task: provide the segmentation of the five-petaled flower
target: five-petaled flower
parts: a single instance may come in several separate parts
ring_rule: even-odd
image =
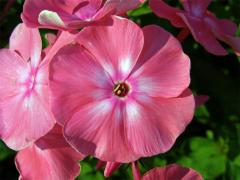
[[[181,134],[192,119],[195,105],[193,96],[190,90],[187,89],[190,82],[190,61],[187,55],[183,53],[180,43],[169,33],[161,28],[153,25],[147,26],[142,29],[129,20],[115,16],[110,21],[114,23],[110,26],[88,27],[82,30],[79,34],[76,41],[80,44],[66,46],[60,50],[52,60],[50,80],[50,84],[53,100],[53,111],[59,123],[64,124],[64,135],[69,143],[84,154],[90,154],[104,161],[119,162],[128,162],[133,161],[141,157],[151,156],[168,151],[174,143],[177,137]]]
[[[49,68],[48,64],[52,57],[64,43],[70,43],[72,35],[66,32],[63,35],[48,51],[46,57],[42,53],[42,44],[40,35],[37,29],[28,28],[24,24],[20,24],[15,29],[10,38],[10,49],[0,49],[0,92],[1,96],[0,101],[0,136],[9,147],[15,150],[19,150],[28,146],[52,129],[55,123],[55,119],[51,111],[48,82]]]
[[[208,5],[210,4],[211,0],[181,0],[182,3],[185,10],[181,10],[177,8],[171,7],[162,0],[150,0],[150,6],[154,13],[161,18],[165,18],[171,21],[172,25],[177,26],[175,27],[183,28],[182,34],[186,34],[186,31],[190,31],[197,42],[198,42],[209,52],[216,55],[226,55],[227,51],[223,47],[218,41],[219,40],[224,42],[233,48],[236,54],[240,55],[240,38],[235,36],[236,30],[237,32],[237,27],[234,23],[229,20],[225,19],[217,19],[214,14],[207,10]]]

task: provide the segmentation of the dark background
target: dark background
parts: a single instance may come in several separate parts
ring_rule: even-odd
[[[210,97],[209,101],[203,106],[197,109],[195,116],[192,122],[178,139],[173,148],[169,152],[154,157],[141,159],[139,163],[142,173],[147,171],[154,167],[158,167],[173,163],[181,164],[187,167],[192,167],[201,173],[205,179],[214,180],[212,179],[223,180],[240,180],[240,58],[233,54],[231,49],[229,49],[230,54],[228,56],[220,57],[209,54],[189,36],[183,43],[184,51],[190,56],[192,64],[191,75],[191,88],[195,94],[199,95],[204,94]],[[24,0],[17,0],[9,10],[4,18],[0,18],[0,48],[8,47],[8,41],[11,33],[16,25],[21,21],[20,16]],[[213,0],[209,8],[217,17],[230,19],[236,23],[239,27],[237,32],[240,36],[240,0]],[[161,19],[154,15],[145,3],[142,7],[129,13],[130,18],[142,26],[150,24],[156,24],[166,29],[175,35],[180,31],[172,26],[168,21]],[[12,180],[18,178],[18,173],[15,167],[14,162],[15,152],[9,149],[0,140],[0,179]],[[77,179],[90,180],[99,180],[103,179],[103,171],[95,171],[96,160],[93,158],[88,158],[81,162],[82,169],[81,176]],[[118,180],[127,179],[132,179],[130,166],[126,164],[121,167],[110,179]],[[2,14],[7,0],[0,0],[0,14]],[[173,6],[180,6],[179,2],[175,0],[166,1]],[[41,30],[42,36],[47,31]]]

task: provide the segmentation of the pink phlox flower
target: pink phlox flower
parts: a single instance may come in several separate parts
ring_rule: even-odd
[[[190,168],[188,168],[182,167],[176,164],[172,164],[164,167],[155,168],[147,172],[141,179],[142,180],[203,180],[202,176],[197,172],[194,170]],[[137,178],[136,180],[138,180]]]
[[[18,152],[15,160],[16,166],[20,174],[19,180],[29,179],[36,180],[40,179],[49,180],[56,180],[60,179],[67,180],[73,179],[80,174],[80,166],[78,161],[82,160],[83,156],[70,147],[67,143],[62,135],[62,127],[58,125],[54,125],[56,126],[46,135],[42,137],[29,147]]]
[[[42,47],[40,34],[37,29],[32,29],[27,27],[23,24],[19,24],[15,29],[10,38],[10,49],[0,49],[0,95],[1,93],[0,102],[0,136],[5,143],[11,148],[15,150],[19,150],[25,148],[45,134],[51,129],[52,129],[55,123],[55,119],[51,111],[49,95],[48,76],[48,65],[52,57],[57,51],[62,46],[70,41],[72,36],[69,33],[65,32],[63,34],[42,59]]]
[[[147,26],[142,29],[131,21],[117,16],[113,16],[111,21],[113,22],[112,26],[85,27],[79,34],[77,38],[79,44],[64,46],[53,59],[50,70],[50,86],[53,98],[53,111],[58,122],[64,126],[64,135],[70,144],[83,154],[89,154],[103,161],[128,163],[140,158],[151,156],[168,151],[173,145],[176,139],[185,129],[192,119],[195,107],[194,97],[188,88],[190,81],[190,61],[187,55],[183,53],[180,43],[171,34],[159,27],[154,25]]]
[[[133,178],[135,180],[203,180],[203,179],[199,173],[194,170],[190,168],[186,168],[175,164],[168,165],[164,167],[157,167],[148,171],[142,178],[141,173],[137,162],[131,162],[131,166]],[[104,176],[107,177],[111,176],[114,171],[115,171],[120,167],[121,163],[111,162],[106,162],[100,161],[99,160],[98,165],[103,165],[103,162],[106,166],[104,172]]]
[[[120,15],[125,13],[130,10],[136,8],[142,2],[139,0],[109,0],[105,1],[99,0],[49,0],[42,1],[36,0],[26,0],[23,8],[22,19],[28,26],[33,27],[44,27],[56,29],[70,30],[82,28],[82,27],[95,24],[103,20],[111,15],[116,14]]]
[[[185,10],[181,10],[177,8],[172,7],[167,4],[162,0],[150,0],[150,6],[154,13],[158,16],[162,18],[168,19],[172,24],[172,25],[183,29],[179,38],[182,40],[184,38],[180,36],[186,36],[186,32],[190,31],[196,41],[202,45],[207,51],[215,55],[227,55],[227,51],[224,48],[219,42],[220,41],[224,42],[233,48],[233,49],[238,56],[240,53],[240,38],[235,36],[237,29],[237,25],[231,21],[226,19],[218,19],[214,14],[207,10],[208,5],[210,4],[211,0],[183,0],[181,1]]]

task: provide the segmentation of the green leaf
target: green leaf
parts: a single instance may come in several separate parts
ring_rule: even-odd
[[[240,153],[234,160],[233,162],[234,164],[235,165],[240,167]]]
[[[228,179],[231,180],[239,180],[240,178],[240,153],[233,161],[229,161],[229,166]]]
[[[6,160],[8,158],[14,155],[14,151],[11,150],[6,147],[2,141],[0,141],[0,161]]]
[[[177,162],[185,166],[190,167],[199,171],[201,175],[202,174],[205,179],[214,179],[221,175],[225,172],[226,168],[227,153],[227,149],[222,144],[212,140],[206,138],[200,137],[195,137],[190,140],[190,148],[191,152],[188,156],[184,156]]]
[[[95,167],[88,163],[83,161],[81,161],[81,171],[80,176],[76,179],[79,180],[104,180],[104,178],[103,174],[99,171],[95,170]]]
[[[135,17],[151,13],[152,12],[149,6],[148,7],[146,3],[144,4],[139,8],[131,11],[127,14],[131,17]]]
[[[196,110],[195,115],[197,119],[197,121],[203,124],[204,124],[208,123],[209,119],[209,115],[210,116],[208,111],[205,105],[203,105],[199,106]]]

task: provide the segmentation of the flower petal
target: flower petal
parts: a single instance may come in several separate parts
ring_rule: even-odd
[[[130,72],[135,64],[138,58],[143,47],[143,41],[144,41],[142,32],[140,28],[136,24],[129,20],[115,16],[112,18],[113,24],[110,26],[106,26],[88,27],[84,29],[79,33],[78,41],[94,55],[96,59],[102,66],[111,76],[114,82],[120,80],[122,80],[127,77]]]
[[[215,16],[211,15],[208,15],[204,20],[211,28],[212,33],[214,34],[216,38],[224,42],[233,48],[236,53],[239,54],[240,54],[240,38],[235,36],[237,29],[237,25],[232,22],[233,21],[222,19],[223,20],[218,20]]]
[[[42,25],[50,26],[61,27],[65,28],[66,27],[65,24],[61,18],[56,12],[47,10],[42,10],[44,11],[41,11],[38,17],[38,22]]]
[[[3,140],[11,149],[18,150],[22,149],[28,146],[39,138],[47,133],[53,126],[55,121],[49,107],[44,103],[40,101],[42,101],[38,96],[34,95],[30,96],[29,98],[25,98],[20,95],[14,97],[8,98],[0,102],[1,116],[2,122],[0,123],[1,137]]]
[[[158,97],[175,97],[179,95],[189,86],[190,80],[190,61],[187,55],[184,54],[180,44],[171,34],[159,27],[154,25],[150,25],[143,28],[144,36],[145,39],[144,46],[142,53],[128,81],[134,86],[133,91],[142,92],[146,92],[149,96]]]
[[[38,30],[38,29],[26,27],[23,23],[22,23],[18,25],[13,32],[10,38],[10,49],[17,51],[23,58],[25,61],[29,61],[31,57],[31,64],[35,67],[39,64],[40,60],[42,45],[42,43],[39,31]]]
[[[82,155],[78,153],[67,144],[63,137],[61,128],[55,127],[52,131],[38,141],[32,146],[18,152],[16,159],[16,164],[17,168],[20,173],[20,179],[37,179],[41,178],[44,173],[44,179],[48,180],[59,179],[74,179],[78,175],[80,171],[80,167],[78,161],[82,159]],[[44,148],[40,147],[44,142]]]
[[[21,16],[23,21],[27,26],[32,27],[37,27],[41,26],[41,22],[44,23],[45,27],[52,28],[61,28],[63,24],[62,25],[61,19],[64,23],[65,20],[68,20],[75,19],[71,16],[74,9],[82,0],[47,0],[43,1],[35,0],[26,0],[23,7],[23,12]],[[58,22],[59,23],[54,23],[54,21],[53,20],[57,18]],[[38,20],[41,12],[43,14],[40,16],[40,24]],[[51,22],[48,25],[47,22]],[[46,12],[48,12],[49,13],[47,15]]]
[[[104,161],[98,160],[98,161],[95,167],[96,170],[100,170],[102,168],[106,165],[106,162]]]
[[[183,13],[179,13],[179,15],[184,21],[190,30],[195,40],[201,44],[207,51],[215,55],[225,55],[228,53],[216,39],[213,34],[210,27],[201,19],[197,19],[189,16]]]
[[[174,8],[165,3],[163,0],[150,0],[149,5],[152,10],[155,14],[161,18],[164,18],[169,20],[174,26],[179,27],[184,27],[186,26],[182,20],[177,14],[183,11],[177,8]]]
[[[27,63],[15,52],[11,50],[7,49],[0,49],[0,92],[1,96],[0,97],[0,101],[4,100],[6,98],[14,96],[20,93],[21,93],[21,89],[17,87],[19,81],[21,83],[23,82],[27,79],[28,75],[27,69],[28,69]]]
[[[57,36],[53,33],[47,33],[46,32],[45,37],[47,40],[50,46],[52,46],[55,42],[57,38]]]
[[[127,11],[132,10],[138,7],[141,3],[141,1],[139,0],[107,0],[103,6],[96,15],[95,18],[95,19],[99,19],[103,17],[110,12],[112,13],[110,14],[121,15],[127,12]]]
[[[53,59],[50,71],[50,85],[52,93],[52,97],[53,111],[58,121],[62,124],[72,116],[79,109],[82,104],[86,104],[93,101],[103,99],[108,97],[113,85],[111,80],[101,67],[94,59],[84,48],[79,45],[68,45],[60,50],[57,54]]]
[[[224,42],[230,46],[231,47],[232,47],[235,52],[239,57],[240,55],[240,37],[236,37],[228,35],[218,31],[213,30],[213,33],[214,31],[216,37],[220,40]]]
[[[27,78],[29,78],[29,72],[31,71],[31,67],[15,53],[9,50],[0,50],[0,83],[2,84],[0,88],[1,97],[0,100],[0,133],[1,137],[6,144],[11,148],[15,150],[23,149],[28,146],[39,138],[44,135],[54,126],[55,120],[50,110],[49,104],[48,87],[45,83],[46,83],[48,75],[47,70],[43,70],[39,69],[39,76],[34,80],[39,83],[37,83],[34,89],[31,93],[26,92],[26,87],[25,83]]]
[[[208,12],[204,18],[204,22],[213,29],[220,31],[226,34],[231,36],[235,36],[238,27],[237,26],[235,23],[227,19],[219,19],[213,14],[209,12]]]
[[[115,162],[108,162],[107,161],[106,166],[104,170],[104,176],[106,177],[110,177],[121,165],[121,163]]]
[[[52,59],[60,49],[68,44],[75,43],[75,35],[66,31],[61,31],[55,41],[51,46],[51,44],[45,49],[46,55],[43,59],[40,66],[48,66]]]
[[[159,179],[164,180],[203,180],[203,179],[200,174],[195,171],[195,170],[188,168],[182,167],[176,164],[172,164],[167,166],[159,168],[155,168],[149,171],[143,176],[142,180],[155,180]]]
[[[185,10],[191,14],[192,15],[196,17],[202,17],[206,12],[207,11],[207,7],[208,7],[212,0],[181,0],[183,4]]]
[[[86,1],[82,1],[79,5],[74,8],[73,13],[73,14],[77,16],[81,19],[85,21],[89,21],[93,19],[93,17],[97,12],[100,8],[102,4],[102,0],[90,0]]]
[[[125,105],[120,102],[116,102],[111,98],[107,99],[90,103],[84,106],[79,107],[79,109],[65,125],[64,131],[64,135],[69,143],[79,151],[83,154],[88,155],[90,154],[99,159],[103,161],[120,162],[130,162],[135,160],[139,158],[131,149],[126,139],[125,135],[123,115]]]
[[[151,156],[168,151],[172,147],[175,142],[176,138],[184,131],[186,127],[191,121],[193,117],[195,106],[194,98],[191,92],[188,90],[183,93],[183,94],[176,98],[171,98],[167,99],[163,98],[152,98],[148,97],[144,94],[137,93],[132,101],[126,104],[126,117],[124,126],[125,131],[130,146],[134,153],[145,157]]]
[[[133,162],[131,163],[132,167],[132,171],[133,179],[136,180],[141,180],[141,175],[140,171],[138,167],[139,166],[135,164],[138,162]]]
[[[69,143],[83,154],[90,154],[104,161],[123,162],[121,163],[131,162],[141,157],[146,157],[165,152],[171,148],[177,138],[184,130],[193,117],[194,108],[194,99],[191,93],[189,91],[176,98],[165,99],[161,98],[147,98],[146,95],[141,95],[137,94],[136,97],[126,102],[122,101],[115,101],[114,97],[107,99],[90,103],[84,106],[79,107],[79,109],[65,125],[64,131],[66,139]]]

